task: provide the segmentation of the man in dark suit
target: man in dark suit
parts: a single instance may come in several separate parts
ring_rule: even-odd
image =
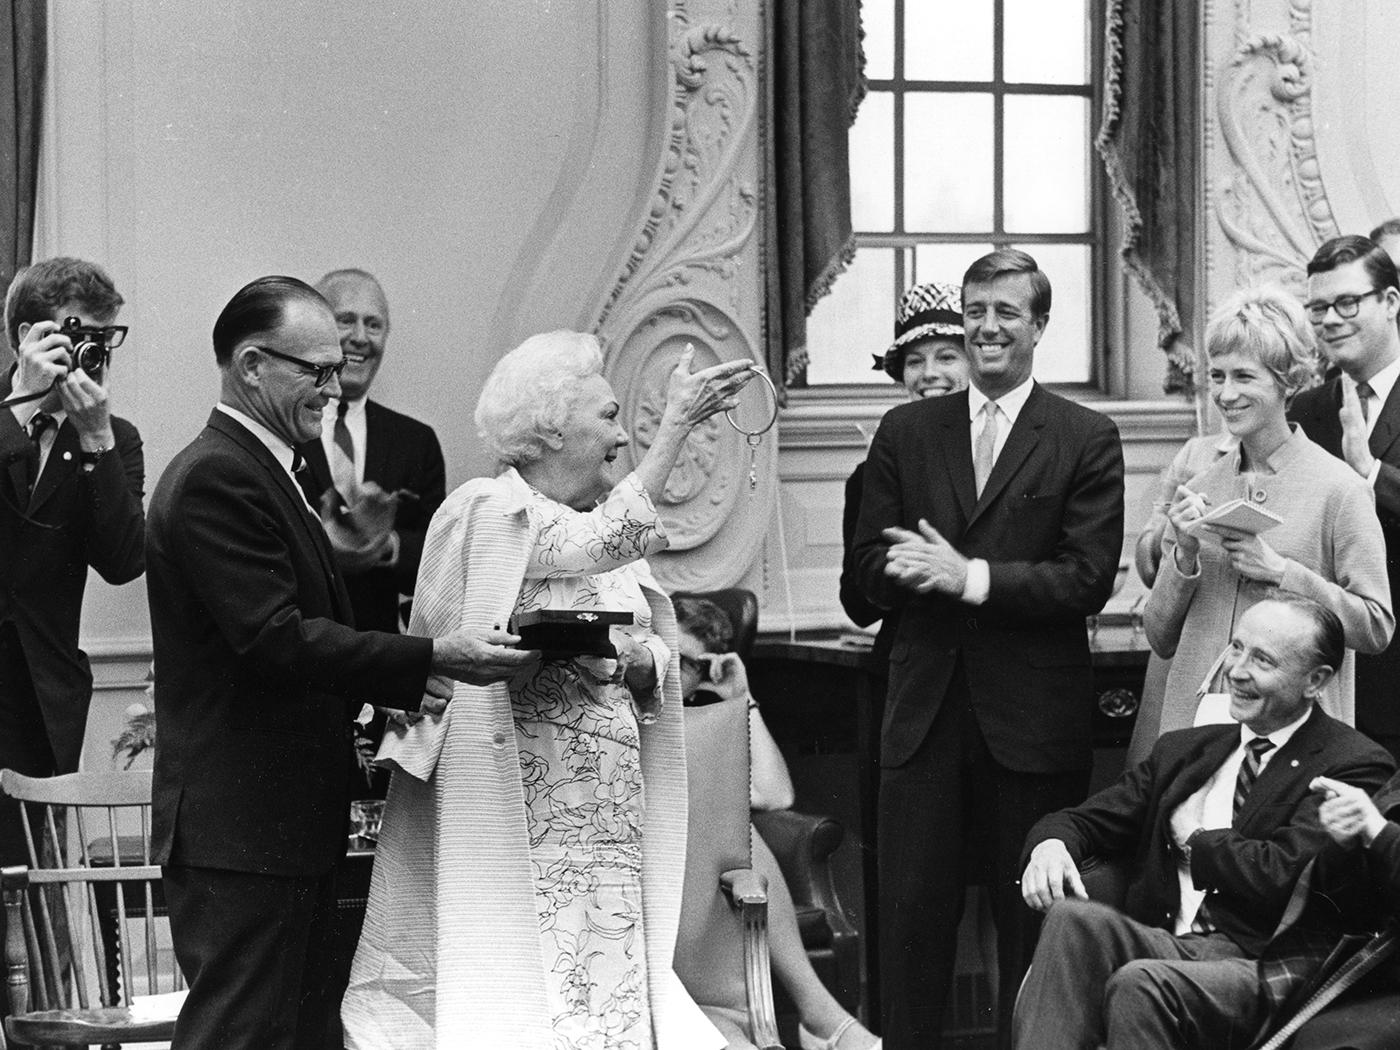
[[[881,739],[879,930],[883,1033],[890,1050],[938,1046],[966,883],[989,884],[998,928],[1003,1041],[1014,993],[1033,946],[1037,919],[1023,908],[1015,885],[1024,835],[1040,816],[1084,797],[1090,768],[1092,684],[1085,617],[1100,610],[1111,593],[1123,541],[1123,463],[1116,427],[1107,418],[1046,391],[1031,379],[1034,350],[1050,317],[1050,282],[1025,252],[1004,249],[977,260],[964,276],[962,300],[972,387],[968,391],[894,407],[884,417],[870,449],[854,554],[859,584],[878,607],[898,611]]]
[[[1049,914],[1016,1010],[1017,1045],[1028,1050],[1194,1048],[1205,1050],[1248,1045],[1268,1016],[1258,992],[1258,958],[1278,925],[1300,871],[1326,842],[1311,781],[1324,775],[1371,792],[1395,769],[1389,753],[1358,732],[1327,716],[1315,703],[1346,651],[1342,627],[1334,613],[1309,598],[1278,591],[1244,612],[1235,627],[1225,665],[1233,724],[1201,726],[1162,735],[1145,761],[1084,803],[1046,817],[1030,832],[1021,890],[1028,905]],[[1131,877],[1123,910],[1088,900],[1079,869],[1092,857],[1128,865]]]
[[[327,403],[320,439],[301,446],[309,467],[299,478],[314,506],[319,507],[337,552],[359,628],[389,631],[399,629],[401,595],[412,595],[428,524],[445,497],[445,466],[438,439],[430,426],[369,399],[370,389],[385,355],[390,323],[386,297],[374,276],[360,269],[342,269],[325,274],[316,286],[334,311],[346,367],[340,378],[341,396]]]
[[[385,355],[390,322],[386,296],[374,276],[358,268],[328,272],[316,286],[332,307],[346,364],[340,377],[341,395],[326,404],[320,438],[299,446],[308,466],[297,477],[313,506],[318,508],[346,582],[357,628],[396,632],[408,620],[400,602],[413,593],[428,524],[445,497],[445,465],[438,439],[430,426],[369,399],[369,391]],[[386,716],[367,707],[357,713],[357,744],[365,754],[373,751],[382,737]],[[389,783],[387,770],[355,771],[350,788],[351,798],[384,798]]]
[[[1400,594],[1400,382],[1400,278],[1389,255],[1368,238],[1344,235],[1322,244],[1308,265],[1308,311],[1321,352],[1341,373],[1322,385],[1297,395],[1288,414],[1315,443],[1345,461],[1372,485],[1386,544],[1387,570],[1392,591]],[[1377,655],[1356,655],[1356,725],[1400,758],[1400,647],[1393,643]]]
[[[352,761],[348,708],[365,700],[410,712],[445,710],[451,678],[480,684],[504,680],[538,655],[510,648],[519,638],[497,630],[462,630],[435,640],[352,628],[349,599],[324,530],[293,478],[296,446],[317,437],[326,400],[340,393],[337,376],[344,366],[333,314],[317,291],[291,277],[267,277],[251,283],[230,299],[213,328],[214,350],[222,373],[221,400],[204,430],[166,469],[152,498],[147,553],[159,733],[153,783],[153,850],[162,867],[176,955],[191,988],[175,1030],[174,1047],[320,1047],[343,989],[332,986],[328,945],[335,910],[334,865],[346,851],[348,823],[344,792]]]
[[[74,368],[72,339],[59,331],[68,316],[98,331],[87,336],[95,347],[119,344],[126,330],[113,325],[123,301],[105,270],[93,263],[63,256],[35,264],[17,273],[6,299],[6,334],[17,361],[0,385],[0,461],[6,466],[0,479],[0,741],[0,766],[40,778],[78,769],[93,685],[87,656],[79,647],[80,614],[90,566],[111,584],[137,579],[144,567],[143,463],[141,438],[132,424],[111,414],[103,367]],[[17,802],[0,798],[0,864],[27,864],[28,854]],[[94,367],[104,354],[95,348],[90,365]]]

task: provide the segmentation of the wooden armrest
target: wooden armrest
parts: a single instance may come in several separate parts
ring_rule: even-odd
[[[746,992],[751,1030],[750,1039],[760,1050],[783,1050],[778,1036],[773,996],[767,926],[767,880],[761,873],[747,868],[727,870],[720,875],[720,885],[738,912],[743,930]]]

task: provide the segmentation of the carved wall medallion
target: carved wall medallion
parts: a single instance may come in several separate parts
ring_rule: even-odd
[[[1220,279],[1208,281],[1208,306],[1213,308],[1233,288],[1261,282],[1278,283],[1302,295],[1305,289],[1304,266],[1319,244],[1339,232],[1319,164],[1313,107],[1318,68],[1310,45],[1312,6],[1307,0],[1287,0],[1276,13],[1286,21],[1287,32],[1252,32],[1265,13],[1237,1],[1231,31],[1234,46],[1215,77],[1206,78],[1225,156],[1214,151],[1214,136],[1207,135],[1207,187],[1219,231],[1221,256],[1207,248],[1207,273]],[[1207,9],[1207,38],[1224,30],[1212,4]]]
[[[694,368],[740,357],[759,358],[763,298],[758,237],[760,165],[758,125],[762,92],[757,54],[761,49],[762,20],[759,6],[674,1],[670,10],[669,117],[660,147],[655,188],[630,254],[606,302],[601,304],[596,328],[607,349],[607,371],[632,426],[634,464],[649,446],[659,421],[667,379],[687,342],[696,346]],[[660,581],[670,588],[703,589],[731,585],[744,578],[759,556],[776,498],[776,433],[770,433],[759,450],[757,490],[748,486],[749,450],[742,437],[719,415],[693,431],[659,502],[671,549],[651,562]],[[739,412],[758,417],[761,398],[756,385]]]

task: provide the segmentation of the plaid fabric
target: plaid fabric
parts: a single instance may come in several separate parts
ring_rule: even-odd
[[[1271,1013],[1279,1011],[1292,999],[1301,999],[1368,940],[1366,935],[1346,935],[1340,938],[1334,933],[1295,927],[1284,932],[1269,945],[1259,963],[1260,982],[1269,1000]]]
[[[1343,938],[1305,986],[1299,988],[1281,1007],[1274,1005],[1270,1027],[1280,1021],[1284,1022],[1256,1050],[1280,1050],[1303,1025],[1396,952],[1398,940],[1395,930],[1387,929],[1368,939],[1363,935],[1349,935]]]

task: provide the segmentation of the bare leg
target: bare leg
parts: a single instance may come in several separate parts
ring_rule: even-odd
[[[771,960],[773,971],[796,1005],[803,1027],[820,1038],[828,1038],[850,1016],[822,983],[812,967],[802,943],[791,896],[775,856],[755,829],[751,834],[754,870],[766,876],[768,883],[768,922]],[[862,1050],[875,1044],[877,1038],[857,1022],[841,1037],[840,1050]]]

